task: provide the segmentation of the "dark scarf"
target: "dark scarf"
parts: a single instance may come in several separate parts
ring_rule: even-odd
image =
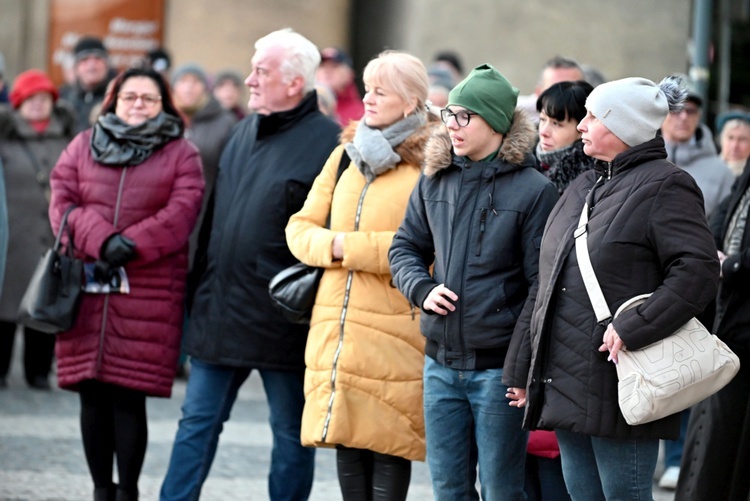
[[[113,113],[108,113],[100,117],[94,125],[90,143],[91,152],[94,160],[100,164],[112,166],[132,166],[141,164],[151,156],[154,152],[167,143],[182,136],[182,129],[177,118],[161,111],[157,116],[135,126],[127,124]]]
[[[536,155],[542,168],[542,172],[551,180],[561,195],[565,189],[578,175],[592,167],[594,163],[594,159],[586,155],[583,151],[583,142],[579,139],[569,146],[548,152],[542,152],[538,143],[536,149]]]

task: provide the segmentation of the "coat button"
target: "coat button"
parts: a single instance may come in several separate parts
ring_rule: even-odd
[[[740,265],[740,263],[739,262],[735,262],[732,267],[734,271],[737,271],[739,269]]]
[[[562,287],[561,290],[562,292],[566,292],[567,288],[566,290],[566,287]]]

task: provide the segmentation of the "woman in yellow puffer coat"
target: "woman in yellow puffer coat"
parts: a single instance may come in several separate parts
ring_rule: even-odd
[[[405,500],[411,476],[411,460],[424,460],[425,448],[422,402],[423,338],[419,330],[419,313],[392,284],[387,253],[420,173],[423,147],[437,123],[426,110],[428,79],[425,67],[416,57],[403,52],[386,51],[371,61],[364,70],[365,96],[365,115],[359,123],[351,123],[342,135],[342,145],[336,148],[314,183],[302,210],[291,218],[285,231],[290,251],[303,263],[325,268],[313,310],[306,350],[305,403],[301,434],[303,446],[337,447],[337,470],[344,500]],[[337,182],[337,173],[344,151],[352,161]],[[325,228],[330,211],[330,229]]]

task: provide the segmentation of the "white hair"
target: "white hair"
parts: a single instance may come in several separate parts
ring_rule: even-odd
[[[273,47],[279,47],[283,49],[286,56],[281,63],[280,69],[287,82],[296,77],[302,77],[305,83],[304,92],[308,93],[315,88],[315,79],[316,71],[321,61],[320,52],[316,45],[300,34],[290,28],[286,28],[272,32],[256,41],[254,46],[256,50],[267,49]]]

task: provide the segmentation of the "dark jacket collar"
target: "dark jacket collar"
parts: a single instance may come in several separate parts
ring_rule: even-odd
[[[615,157],[612,162],[600,161],[596,161],[594,169],[598,174],[606,177],[610,177],[631,169],[646,162],[656,160],[667,158],[664,140],[660,135],[653,139],[639,145],[630,148],[622,152]]]
[[[516,170],[530,166],[535,167],[536,161],[532,153],[535,141],[535,129],[525,113],[521,109],[516,109],[513,118],[511,128],[504,138],[497,157],[487,164],[495,169],[497,174]],[[426,176],[431,177],[442,170],[453,166],[462,167],[471,161],[463,157],[454,156],[447,128],[443,126],[436,130],[428,141],[425,150],[424,172]]]
[[[300,121],[310,115],[315,113],[319,113],[317,98],[317,93],[313,90],[307,94],[297,106],[291,109],[266,115],[257,115],[258,125],[258,129],[257,138],[260,139],[264,137],[284,131],[293,127]]]

